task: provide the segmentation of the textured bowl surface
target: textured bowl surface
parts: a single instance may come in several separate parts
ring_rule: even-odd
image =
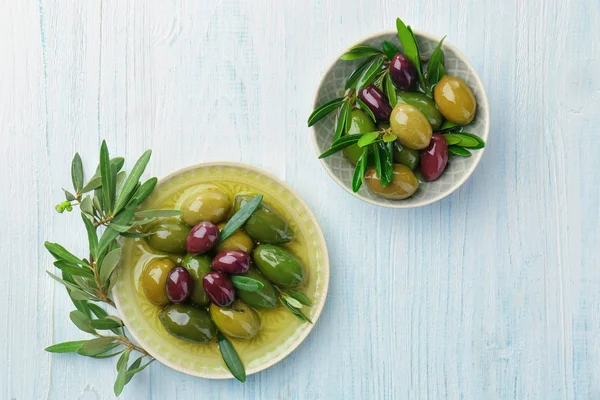
[[[300,197],[284,183],[260,170],[240,164],[224,163],[213,163],[194,166],[176,172],[160,181],[152,195],[142,204],[142,209],[178,208],[186,192],[202,185],[218,187],[233,197],[238,193],[263,193],[265,202],[273,207],[288,220],[295,234],[295,240],[285,245],[299,257],[305,268],[305,281],[299,289],[313,301],[313,305],[302,310],[316,323],[326,299],[329,277],[329,266],[326,244],[320,228],[312,212]],[[135,339],[156,359],[174,369],[194,376],[217,379],[232,378],[222,361],[216,341],[206,344],[197,344],[183,341],[171,336],[158,321],[159,308],[148,302],[140,285],[140,276],[145,264],[154,258],[163,257],[151,249],[144,239],[127,239],[124,245],[119,273],[113,293],[119,313]],[[260,310],[262,328],[257,336],[250,340],[231,340],[245,365],[248,376],[276,363],[292,352],[306,338],[314,324],[304,323],[281,306],[274,310]]]
[[[474,171],[486,148],[472,151],[472,157],[453,157],[441,177],[434,182],[423,182],[413,196],[404,200],[388,200],[374,195],[363,185],[357,193],[353,193],[351,185],[354,168],[343,156],[340,152],[321,161],[329,175],[346,191],[364,201],[380,206],[392,208],[411,208],[427,205],[446,197],[463,184]],[[479,76],[463,54],[445,40],[442,48],[445,55],[445,66],[448,74],[462,78],[470,87],[477,99],[477,112],[475,120],[463,130],[477,135],[487,142],[489,131],[489,107],[485,91]],[[327,101],[344,95],[344,86],[347,78],[361,61],[341,61],[339,57],[329,66],[323,76],[317,89],[313,109]],[[336,114],[335,111],[312,127],[312,135],[317,155],[329,149],[334,134]],[[387,40],[400,47],[396,31],[390,30],[374,34],[354,44],[340,54],[357,45],[371,45],[379,48],[382,41]],[[421,56],[430,56],[441,38],[421,32],[415,31]]]

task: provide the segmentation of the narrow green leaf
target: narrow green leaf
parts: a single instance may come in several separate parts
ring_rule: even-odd
[[[349,61],[380,54],[382,53],[382,51],[372,46],[360,45],[361,46],[356,46],[351,49],[347,52],[340,56],[340,60]]]
[[[65,353],[76,352],[87,340],[81,340],[79,341],[70,341],[57,344],[45,348],[45,351],[53,353]]]
[[[76,309],[84,313],[86,316],[91,317],[91,312],[89,306],[92,304],[87,302],[87,294],[85,295],[81,293],[70,290],[67,286],[66,290],[72,302]],[[71,283],[69,284],[74,284],[71,275],[61,270],[62,279],[66,282]]]
[[[427,71],[427,78],[431,87],[438,83],[441,78],[446,74],[445,70],[444,61],[444,53],[441,47],[446,36],[444,36],[440,41],[434,50],[429,60]]]
[[[422,72],[421,59],[417,43],[413,32],[410,26],[405,25],[403,21],[397,17],[396,24],[399,39],[406,56],[413,64],[416,68],[420,84],[428,95],[431,95],[431,91],[428,84],[425,80]]]
[[[310,127],[340,106],[344,100],[342,96],[341,98],[337,98],[323,104],[315,109],[308,119],[308,126]]]
[[[303,308],[303,304],[294,298],[290,296],[284,294],[283,296],[282,294],[283,299],[291,306],[294,308],[299,309]]]
[[[107,318],[103,319],[92,320],[91,325],[94,329],[103,330],[109,330],[116,329],[123,326],[123,324],[116,321],[110,318]]]
[[[121,171],[117,173],[116,178],[116,188],[119,189],[123,183],[126,177],[126,173],[125,171]]]
[[[478,136],[470,133],[464,132],[459,132],[455,135],[459,135],[461,139],[460,145],[464,147],[469,147],[473,149],[480,149],[485,147],[485,143],[483,139],[482,139]],[[467,146],[463,141],[465,137],[475,141],[478,143],[476,144],[475,144],[471,141],[467,142],[471,145]]]
[[[115,212],[119,213],[118,212],[127,205],[131,195],[134,193],[135,188],[139,181],[150,159],[152,151],[147,149],[137,161],[126,180],[122,188],[117,200],[115,207]]]
[[[103,140],[100,153],[100,169],[102,180],[103,206],[107,214],[111,214],[114,207],[116,184],[113,173],[115,170],[111,168],[109,154],[106,142],[107,141]]]
[[[360,64],[358,66],[349,77],[346,82],[345,87],[345,89],[350,89],[348,88],[354,87],[358,80],[374,59],[376,57],[369,57],[364,61]]]
[[[138,373],[144,369],[154,361],[154,359],[152,359],[142,366],[138,366],[134,368],[132,368],[136,362],[132,363],[132,364],[127,372],[127,376],[126,383],[128,383],[135,374]],[[141,356],[140,359],[142,358]]]
[[[395,55],[401,52],[400,51],[395,45],[388,41],[383,41],[381,45],[384,53],[388,58],[390,60],[392,60]]]
[[[98,253],[100,254],[107,249],[111,242],[119,236],[119,232],[116,230],[111,228],[111,224],[118,226],[124,225],[129,223],[133,217],[134,211],[137,205],[135,204],[129,204],[126,208],[118,213],[108,226],[102,235],[99,241]]]
[[[76,196],[70,192],[65,189],[62,189],[65,195],[65,199],[68,201],[72,201],[76,200]]]
[[[81,211],[89,215],[93,215],[94,214],[92,201],[90,197],[91,196],[85,196],[80,204],[80,207]]]
[[[230,278],[236,288],[241,290],[250,291],[252,292],[261,290],[265,286],[262,282],[252,278],[244,276],[232,275]]]
[[[120,233],[123,233],[128,231],[134,226],[132,225],[121,225],[113,223],[112,225],[111,223],[111,228]]]
[[[143,202],[152,192],[157,183],[158,179],[154,177],[148,180],[141,185],[134,193],[127,205],[128,206],[131,204],[135,203],[136,206],[142,204]]]
[[[244,366],[240,358],[235,349],[229,340],[220,332],[218,334],[218,339],[219,349],[221,353],[223,359],[227,367],[236,379],[241,382],[246,382],[246,374]]]
[[[380,71],[384,61],[383,56],[379,56],[374,59],[368,66],[363,74],[358,80],[356,85],[356,89],[359,90],[365,86],[371,83],[375,78],[378,72]]]
[[[376,123],[377,121],[372,111],[360,98],[356,98],[356,101],[361,109],[372,119],[372,121]]]
[[[67,263],[63,261],[57,261],[53,264],[63,272],[65,272],[71,275],[89,278],[93,278],[93,274],[89,268]]]
[[[397,135],[396,135],[392,133],[387,133],[383,135],[383,139],[384,143],[389,143],[394,141],[397,140]]]
[[[259,194],[243,205],[231,218],[226,224],[223,228],[220,233],[220,240],[221,242],[225,240],[229,237],[236,231],[243,226],[245,222],[246,222],[259,206],[263,198],[263,194]]]
[[[91,221],[82,213],[81,217],[83,221],[87,232],[89,249],[91,254],[94,259],[97,259],[98,255],[98,240],[97,233],[96,229]]]
[[[92,200],[92,203],[95,210],[100,214],[102,214],[102,208],[101,204],[100,197],[96,196],[94,196]]]
[[[393,179],[394,168],[393,167],[393,142],[383,142],[379,144],[379,149],[382,162],[382,175],[380,176],[381,182],[383,187],[387,187],[391,183]]]
[[[97,176],[93,178],[81,189],[81,193],[85,193],[89,192],[98,188],[102,185],[102,178],[99,176]]]
[[[362,136],[361,134],[353,134],[344,136],[333,142],[331,147],[320,155],[319,158],[320,159],[328,157],[344,149],[345,148],[357,143]]]
[[[133,215],[138,218],[152,218],[150,217],[161,218],[174,217],[178,216],[182,214],[182,210],[164,209],[157,209],[155,210],[146,210],[137,212]]]
[[[121,250],[122,249],[118,248],[108,253],[104,259],[100,268],[100,272],[99,273],[101,282],[104,283],[108,281],[116,267],[117,267],[120,259],[121,254]]]
[[[448,147],[448,151],[449,155],[459,156],[464,157],[470,157],[471,153],[467,150],[461,147],[455,145],[451,145],[449,146]]]
[[[302,304],[307,306],[311,306],[313,304],[312,303],[305,295],[301,293],[291,289],[284,290],[286,294],[298,301]]]
[[[127,348],[121,356],[117,362],[116,367],[117,372],[122,369],[127,370],[127,367],[131,350]]]
[[[77,257],[68,251],[58,243],[45,242],[44,244],[46,248],[52,255],[55,259],[59,260],[63,260],[69,263],[80,265],[82,264],[82,260]]]
[[[385,76],[384,83],[384,91],[389,102],[391,107],[394,108],[397,103],[397,96],[396,92],[395,87],[392,81],[389,73],[388,72]]]
[[[77,351],[78,354],[86,356],[96,356],[109,351],[119,346],[119,343],[115,343],[113,338],[107,337],[102,337],[100,338],[92,339],[83,344]]]
[[[105,353],[97,355],[90,356],[90,357],[98,359],[102,359],[109,358],[116,356],[123,353],[126,350],[121,350],[111,353]]]
[[[126,375],[125,386],[132,379],[135,374],[136,373],[131,373],[130,371],[134,370],[140,367],[142,360],[144,356],[140,356],[130,365],[127,371]]]
[[[90,303],[89,306],[90,310],[99,318],[106,318],[108,315],[108,313],[103,309],[97,305],[92,303]]]
[[[346,130],[346,122],[350,115],[350,105],[349,101],[345,101],[343,105],[340,108],[336,125],[336,129],[334,135],[333,141],[334,141],[340,138]]]
[[[89,317],[82,312],[78,310],[73,310],[75,311],[71,311],[70,316],[71,321],[81,330],[88,333],[94,334],[96,332],[91,325],[91,321]]]
[[[375,132],[371,132],[362,134],[362,137],[358,140],[357,145],[362,148],[369,145],[378,139],[380,133],[381,132],[377,131]]]
[[[289,304],[285,299],[281,298],[280,297],[280,301],[282,305],[290,311],[298,318],[306,322],[312,323],[311,319],[309,318],[298,309]]]
[[[121,236],[128,238],[134,239],[148,237],[153,235],[155,233],[137,233],[125,232],[121,232]]]
[[[460,143],[461,141],[460,137],[458,137],[454,134],[444,134],[443,136],[445,140],[448,145],[455,145]]]
[[[382,168],[382,164],[381,155],[379,149],[379,143],[374,143],[370,145],[372,146],[371,147],[374,158],[376,171],[377,176],[382,180],[383,173]]]
[[[362,153],[357,162],[354,173],[353,178],[352,184],[353,192],[357,192],[360,188],[363,182],[367,164],[369,147],[364,147]]]
[[[91,300],[97,301],[98,299],[94,296],[86,292],[75,284],[70,282],[68,282],[60,278],[48,271],[46,271],[49,276],[56,281],[62,284],[69,290],[71,290],[70,295],[73,295],[75,291],[83,296],[77,296],[77,300],[79,300],[83,297],[84,297]]]
[[[461,133],[457,133],[453,134],[449,134],[452,135],[460,140],[458,144],[459,146],[467,148],[478,148],[480,144],[478,140],[475,139],[466,135],[462,135]]]
[[[84,174],[81,157],[77,152],[73,158],[71,166],[71,174],[73,187],[76,193],[79,193],[83,187],[84,178]]]

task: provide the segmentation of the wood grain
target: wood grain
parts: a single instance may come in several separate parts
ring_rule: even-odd
[[[162,177],[175,169],[203,161],[236,160],[267,169],[295,187],[319,217],[330,248],[332,278],[328,302],[317,326],[303,345],[277,366],[249,378],[247,384],[191,378],[157,364],[137,376],[121,395],[126,399],[246,398],[251,399],[600,399],[600,218],[599,152],[600,142],[600,2],[587,0],[475,1],[467,0],[363,1],[129,1],[3,0],[0,15],[0,188],[0,249],[6,277],[0,284],[0,338],[0,399],[111,399],[115,372],[113,362],[44,353],[42,349],[52,343],[84,337],[67,319],[71,306],[64,291],[45,276],[52,263],[42,246],[44,239],[60,242],[81,253],[86,245],[77,215],[57,215],[52,206],[61,200],[60,186],[69,186],[69,161],[75,151],[80,151],[88,172],[96,166],[99,142],[106,137],[112,152],[132,161],[147,148],[155,149],[147,174]],[[409,211],[380,209],[350,197],[329,178],[316,159],[306,122],[319,76],[341,48],[374,31],[391,27],[397,15],[415,27],[447,38],[467,55],[482,77],[490,100],[492,127],[488,148],[477,171],[457,193],[431,206]]]

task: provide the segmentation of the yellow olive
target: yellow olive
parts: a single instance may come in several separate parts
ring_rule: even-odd
[[[461,78],[444,75],[435,87],[434,94],[435,103],[440,112],[447,120],[456,124],[463,125],[470,123],[475,116],[476,110],[476,100],[469,86]]]
[[[245,252],[250,253],[254,246],[254,242],[246,233],[241,230],[238,230],[229,237],[223,241],[219,243],[216,249],[218,253],[222,252],[226,250],[240,250]],[[219,230],[222,230],[226,223],[222,223],[218,225]]]
[[[166,287],[166,282],[168,274],[175,266],[174,262],[167,258],[161,258],[159,259],[154,259],[147,264],[145,266],[142,273],[142,287],[146,296],[150,302],[158,306],[164,306],[170,303],[167,296]]]
[[[383,187],[374,167],[368,168],[364,177],[367,187],[375,194],[386,199],[397,200],[405,199],[413,195],[419,186],[419,181],[410,168],[400,164],[394,164],[393,167],[394,170],[392,182],[387,187]]]
[[[181,217],[184,222],[193,227],[200,222],[205,221],[209,221],[216,224],[224,220],[227,216],[231,207],[231,203],[227,195],[223,192],[217,189],[210,189],[197,192],[191,194],[185,198],[181,206],[182,213]]]
[[[415,107],[411,105],[403,103],[398,103],[392,111],[390,118],[390,125],[393,133],[397,135],[400,144],[410,149],[419,150],[424,149],[429,145],[432,134],[432,128],[427,118]]]
[[[255,336],[258,332],[261,326],[261,321],[258,313],[238,299],[229,307],[220,307],[214,304],[210,305],[210,314],[214,322],[217,326],[219,330],[229,337],[243,339],[249,339]]]

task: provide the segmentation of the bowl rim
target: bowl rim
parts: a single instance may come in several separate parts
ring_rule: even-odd
[[[474,78],[477,84],[481,88],[482,96],[478,99],[478,103],[483,105],[484,130],[486,138],[486,146],[478,151],[473,157],[474,162],[466,172],[450,189],[431,198],[423,199],[421,202],[413,204],[404,202],[401,200],[394,202],[385,202],[367,197],[357,192],[353,192],[350,186],[344,183],[331,169],[324,159],[319,159],[321,164],[328,174],[340,187],[353,196],[363,201],[380,207],[396,209],[405,209],[416,208],[432,204],[445,198],[453,193],[465,183],[473,173],[479,164],[487,147],[490,125],[490,118],[489,105],[486,90],[476,70],[464,54],[455,46],[446,40],[444,40],[442,48],[446,47],[451,49],[465,66]],[[314,110],[319,106],[318,99],[319,93],[327,76],[336,63],[340,61],[340,56],[345,53],[353,47],[361,44],[366,41],[380,36],[389,35],[396,35],[397,31],[393,29],[385,29],[370,34],[354,42],[343,50],[337,57],[332,60],[321,75],[320,79],[315,91],[312,110]],[[438,42],[442,39],[430,33],[418,30],[413,30],[415,36]],[[318,148],[316,125],[310,127],[314,150],[319,157],[319,146]]]
[[[231,167],[245,169],[266,176],[290,192],[306,211],[308,216],[315,229],[319,243],[322,249],[324,262],[323,267],[323,282],[324,288],[323,295],[318,303],[312,305],[315,314],[305,331],[279,355],[270,359],[263,364],[246,371],[246,375],[249,376],[264,370],[278,363],[297,349],[315,327],[324,307],[328,293],[330,277],[330,263],[327,245],[322,229],[312,210],[300,195],[290,185],[271,173],[255,166],[237,162],[216,161],[196,164],[179,169],[159,179],[157,187],[181,173],[200,168],[219,167]],[[129,329],[130,335],[154,358],[171,369],[196,377],[211,379],[235,379],[229,371],[222,373],[200,373],[192,369],[173,363],[166,359],[160,354],[155,354],[155,349],[149,350],[145,341],[140,339],[134,331]],[[123,313],[120,295],[118,290],[114,290],[113,297],[117,311],[126,326],[130,326],[128,317]]]

